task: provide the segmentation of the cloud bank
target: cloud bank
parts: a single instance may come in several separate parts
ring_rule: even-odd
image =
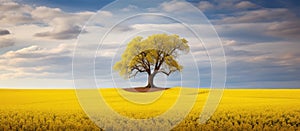
[[[180,1],[172,0],[158,3],[157,7],[142,7],[137,4],[130,4],[126,7],[116,10],[118,13],[107,11],[102,11],[98,12],[107,19],[101,21],[109,22],[109,19],[122,17],[122,13],[135,12],[142,10],[148,11],[148,13],[159,10],[163,12],[172,12],[180,9],[180,14],[191,20],[189,14],[194,13],[188,5],[193,4],[195,8],[199,8],[210,20],[216,29],[223,43],[228,65],[227,87],[269,87],[273,88],[278,87],[298,87],[300,83],[299,77],[300,65],[299,55],[300,21],[299,15],[294,9],[298,7],[277,4],[273,6],[263,2],[234,0],[232,1],[197,1],[188,3]],[[8,82],[2,87],[9,86],[14,81],[30,78],[35,79],[49,79],[68,80],[72,79],[72,55],[77,36],[81,33],[89,35],[89,31],[82,28],[87,20],[97,12],[87,11],[65,11],[63,7],[68,5],[63,5],[54,8],[49,5],[38,5],[34,6],[21,2],[6,0],[2,0],[0,6],[0,79],[6,79]],[[122,37],[124,33],[128,33],[149,28],[157,28],[170,30],[174,33],[179,32],[184,33],[182,27],[175,23],[165,23],[163,24],[147,23],[145,19],[138,24],[126,25],[118,28],[110,39],[117,39]],[[110,60],[118,44],[111,44],[111,46],[103,47],[106,51],[102,52],[99,57],[100,62]],[[202,80],[205,86],[210,86],[210,68],[208,67],[199,65],[203,78]],[[110,28],[103,24],[99,24],[95,23],[93,30],[104,30]],[[98,66],[97,71],[102,72],[109,70],[110,63],[105,63],[105,66]],[[205,50],[201,47],[191,49],[196,53],[204,53]],[[94,41],[100,36],[90,36],[96,39],[90,39],[90,43],[99,43]],[[83,73],[91,69],[85,68],[83,63],[81,70]],[[86,46],[86,53],[95,46]],[[100,81],[106,81],[110,79],[109,77],[103,77]],[[192,26],[203,26],[196,23]],[[81,59],[86,59],[83,55]],[[187,69],[187,72],[192,71]]]

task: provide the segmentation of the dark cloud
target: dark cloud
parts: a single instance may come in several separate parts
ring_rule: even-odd
[[[86,33],[86,31],[82,30],[81,27],[77,26],[73,26],[73,27],[66,30],[64,30],[57,32],[45,32],[37,33],[33,36],[40,37],[45,37],[55,39],[73,39],[77,38],[77,36],[81,33]]]
[[[235,57],[246,57],[259,56],[269,54],[265,52],[252,51],[242,50],[240,50],[242,49],[238,50],[231,47],[224,47],[225,54],[226,56]]]
[[[215,25],[215,27],[220,37],[221,37],[224,39],[228,39],[238,41],[242,41],[242,43],[250,43],[264,42],[268,42],[277,41],[281,39],[267,34],[265,33],[270,23],[237,23],[235,24],[225,24]],[[237,43],[240,44],[242,44],[241,43]]]
[[[0,37],[0,48],[2,48],[12,46],[15,44],[15,41],[11,39],[1,39]]]
[[[11,32],[5,29],[0,29],[0,36],[7,35],[11,34],[9,33]]]
[[[285,39],[288,40],[299,40],[300,36],[299,12],[292,9],[296,6],[291,4],[295,2],[287,2],[275,1],[270,3],[261,1],[242,1],[238,0],[228,1],[224,1],[212,0],[214,1],[203,2],[206,3],[212,4],[213,9],[206,13],[208,16],[208,18],[212,18],[212,21],[221,37],[231,38],[235,40],[251,42],[269,42],[281,40]]]
[[[129,26],[118,26],[113,29],[121,32],[125,32],[132,31],[135,29],[133,27]]]
[[[261,83],[262,82],[277,82],[282,81],[280,82],[286,81],[284,82],[291,81],[300,81],[300,67],[296,64],[288,65],[284,65],[278,64],[279,58],[269,58],[262,61],[257,62],[253,61],[238,60],[238,61],[229,62],[227,66],[227,86],[239,85],[245,87],[251,87],[251,85],[246,85],[246,83],[253,82]],[[268,86],[270,85],[260,85],[260,87]]]
[[[224,18],[220,20],[215,20],[214,23],[219,23],[215,26],[220,36],[225,37],[232,39],[241,41],[254,42],[272,41],[276,41],[284,39],[295,40],[300,40],[300,19],[295,16],[285,9],[281,9],[273,12],[264,10],[264,11],[253,11],[251,13],[247,13],[243,16],[232,16]],[[265,12],[261,14],[259,12]]]
[[[2,48],[12,46],[15,44],[15,41],[13,37],[10,32],[11,31],[9,31],[5,29],[0,29],[0,48]]]
[[[300,19],[296,19],[298,20],[292,20],[281,22],[277,22],[271,23],[269,27],[267,29],[266,33],[272,36],[274,36],[289,39],[299,40],[300,38]]]
[[[287,9],[283,8],[276,8],[272,9],[261,9],[250,11],[246,11],[235,13],[234,12],[231,16],[227,16],[218,21],[217,23],[221,24],[228,23],[232,24],[235,23],[251,23],[264,22],[283,21],[291,18],[295,16],[294,14]]]

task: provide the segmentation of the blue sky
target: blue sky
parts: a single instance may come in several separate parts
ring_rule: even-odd
[[[233,0],[219,0],[203,1],[199,0],[177,1],[173,0],[167,1],[156,0],[151,3],[142,2],[138,0],[129,1],[122,0],[112,8],[107,8],[97,11],[113,1],[106,0],[74,0],[70,1],[62,0],[1,0],[0,11],[0,60],[0,88],[66,88],[73,87],[72,72],[72,58],[74,46],[83,26],[86,24],[86,29],[81,33],[82,38],[86,37],[94,39],[85,39],[86,44],[81,49],[87,53],[91,52],[95,46],[91,45],[92,41],[99,43],[99,37],[96,33],[109,29],[112,24],[127,15],[141,13],[153,13],[171,14],[177,12],[176,17],[188,19],[192,27],[207,28],[201,21],[206,17],[216,30],[224,48],[227,66],[226,87],[231,88],[298,88],[300,84],[300,23],[300,2],[296,0],[287,1],[281,0],[267,1],[251,0],[247,1]],[[120,46],[118,42],[126,38],[122,38],[130,33],[151,28],[164,30],[173,33],[181,34],[188,38],[193,49],[191,55],[198,54],[201,58],[195,60],[198,65],[201,87],[211,87],[211,69],[208,57],[203,52],[203,48],[197,47],[197,41],[175,22],[166,19],[150,18],[145,18],[129,20],[113,30],[96,61],[96,77],[101,87],[112,87],[111,78],[113,77],[121,83],[127,83],[114,74],[110,74],[111,61],[115,62],[124,47],[124,41],[119,50],[113,50]],[[158,76],[157,83],[162,83],[162,85],[173,86],[180,84],[179,73],[167,78],[162,75]],[[188,86],[192,86],[199,81],[192,75],[185,75],[184,83]],[[130,84],[143,84],[145,77],[141,74],[138,78],[131,80]],[[205,17],[196,18],[197,13],[190,9],[191,4],[203,12]],[[190,65],[194,60],[188,55],[182,57],[182,64]],[[85,72],[92,70],[83,64],[79,72],[84,76],[80,80],[84,79]],[[193,67],[186,66],[183,73],[191,74],[195,72]],[[214,37],[203,32],[203,39],[218,41]],[[213,43],[206,42],[207,50],[214,52],[216,48],[210,47]],[[92,22],[86,23],[92,15],[100,18],[92,18]],[[81,56],[80,60],[85,60],[87,56]]]

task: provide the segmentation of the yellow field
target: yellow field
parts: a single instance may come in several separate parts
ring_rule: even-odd
[[[300,130],[300,89],[226,89],[219,106],[213,116],[204,124],[200,124],[198,121],[200,113],[208,95],[208,90],[204,89],[200,89],[198,98],[194,107],[186,119],[174,128],[174,130],[235,130]],[[8,90],[2,89],[0,92],[0,131],[5,130],[73,130],[101,130],[87,116],[81,108],[77,100],[76,94],[74,90]],[[130,98],[138,100],[141,99],[151,104],[137,104],[131,103],[127,100],[119,96],[117,90],[113,89],[105,89],[99,90],[108,104],[113,110],[124,116],[131,118],[148,119],[160,115],[169,109],[177,99],[181,88],[173,88],[162,92],[152,92],[146,96],[152,96],[159,97],[156,102],[152,103],[150,99],[148,101],[142,98],[143,94],[137,94],[135,98]],[[153,131],[167,122],[163,121],[156,126],[158,127],[153,127]],[[180,97],[185,97],[186,100],[189,100],[189,94],[184,94]],[[119,129],[115,126],[107,129]],[[107,118],[101,121],[109,121]]]

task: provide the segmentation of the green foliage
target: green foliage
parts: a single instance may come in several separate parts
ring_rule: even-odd
[[[187,40],[176,35],[159,34],[155,34],[150,36],[145,39],[142,37],[138,36],[131,40],[128,44],[126,49],[122,55],[121,60],[114,65],[114,70],[119,71],[119,74],[125,78],[129,78],[133,77],[138,73],[146,72],[149,76],[154,73],[163,73],[168,75],[176,71],[181,71],[183,68],[177,61],[178,56],[183,53],[188,53],[190,49],[189,48]]]

